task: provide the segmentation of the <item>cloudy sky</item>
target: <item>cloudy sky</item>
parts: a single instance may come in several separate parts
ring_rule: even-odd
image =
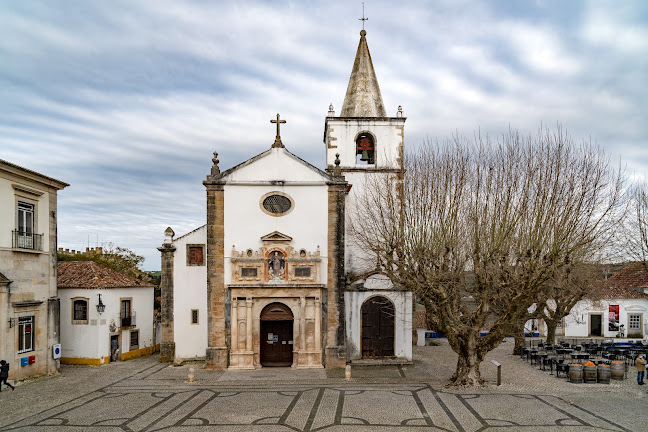
[[[212,152],[217,151],[224,170],[265,150],[274,142],[275,128],[268,121],[279,112],[288,122],[282,129],[282,140],[289,150],[324,169],[323,124],[330,102],[339,114],[358,43],[362,11],[361,1],[80,1],[0,2],[0,158],[72,184],[59,193],[59,246],[77,249],[109,243],[127,247],[146,257],[145,270],[160,269],[159,251],[164,229],[170,225],[179,236],[205,223],[205,190],[201,182],[210,171]],[[401,104],[407,117],[406,145],[413,146],[429,139],[443,139],[455,132],[471,136],[476,129],[496,135],[510,126],[532,132],[542,123],[554,125],[559,121],[575,139],[593,139],[627,167],[633,178],[648,178],[648,5],[647,1],[518,1],[379,1],[365,0],[367,38],[388,115],[394,115]]]

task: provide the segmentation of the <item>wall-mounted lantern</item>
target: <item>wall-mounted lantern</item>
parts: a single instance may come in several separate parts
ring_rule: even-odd
[[[104,312],[106,307],[105,304],[103,304],[100,292],[98,295],[99,299],[98,303],[96,306],[97,310],[99,313],[100,314]]]

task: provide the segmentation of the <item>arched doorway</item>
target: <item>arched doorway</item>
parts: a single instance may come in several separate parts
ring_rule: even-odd
[[[361,308],[362,324],[362,358],[373,358],[394,357],[394,323],[395,309],[393,303],[385,297],[381,296],[374,296],[365,301]]]
[[[260,318],[261,322],[260,343],[260,361],[262,366],[287,367],[292,366],[293,360],[293,315],[289,307],[281,303],[271,303],[262,310]]]

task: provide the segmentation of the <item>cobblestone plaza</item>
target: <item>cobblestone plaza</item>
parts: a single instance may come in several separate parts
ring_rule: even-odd
[[[0,395],[2,410],[0,430],[45,431],[150,431],[167,430],[190,431],[397,431],[417,430],[462,431],[496,430],[571,431],[644,431],[648,426],[647,392],[636,384],[631,366],[625,380],[604,384],[571,384],[510,354],[512,343],[508,341],[491,353],[482,366],[485,379],[495,380],[495,369],[487,360],[497,359],[503,366],[503,384],[499,387],[491,383],[483,389],[452,389],[444,386],[454,367],[453,355],[446,343],[435,347],[416,347],[414,364],[407,366],[354,367],[352,380],[346,381],[342,370],[297,370],[282,368],[269,368],[253,371],[205,371],[200,362],[177,367],[158,362],[157,355],[100,367],[63,366],[61,374],[21,383],[15,391],[3,391]],[[196,369],[194,384],[186,381],[190,366]]]

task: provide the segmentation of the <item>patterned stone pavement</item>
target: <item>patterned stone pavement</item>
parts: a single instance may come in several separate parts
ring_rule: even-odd
[[[19,386],[16,392],[0,392],[0,430],[19,431],[335,431],[404,431],[421,429],[435,431],[477,431],[492,430],[521,431],[638,431],[648,429],[648,415],[643,400],[621,387],[581,386],[576,393],[567,396],[530,391],[526,393],[508,392],[501,388],[457,391],[445,388],[417,371],[416,367],[392,367],[359,369],[353,381],[347,382],[327,370],[297,371],[289,369],[268,369],[246,372],[214,372],[197,368],[195,384],[186,382],[187,366],[177,368],[156,362],[157,356],[100,367],[65,367],[61,376],[42,378]],[[534,368],[522,362],[519,366],[535,372]]]

